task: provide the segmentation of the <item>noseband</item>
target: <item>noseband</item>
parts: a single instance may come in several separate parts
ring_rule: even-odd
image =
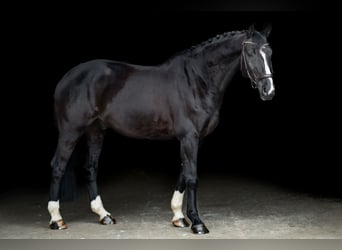
[[[253,88],[256,88],[257,86],[257,82],[263,79],[270,78],[272,78],[273,74],[274,73],[269,74],[265,74],[261,76],[256,76],[253,71],[251,73],[246,60],[245,49],[245,44],[250,44],[257,45],[256,43],[249,41],[245,41],[242,43],[241,64],[241,71],[242,69],[243,63],[244,65],[248,76],[251,81],[251,84]],[[261,45],[264,46],[268,45],[268,43],[267,43],[265,44]]]

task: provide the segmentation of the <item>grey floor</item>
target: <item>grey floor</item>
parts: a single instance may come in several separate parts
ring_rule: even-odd
[[[47,202],[47,190],[41,189],[16,189],[0,194],[0,238],[5,239],[148,239],[278,239],[342,239],[342,199],[333,198],[315,197],[307,193],[291,191],[272,184],[246,178],[226,175],[218,176],[201,176],[198,201],[200,214],[211,233],[204,235],[193,235],[189,228],[179,229],[171,225],[172,213],[170,209],[170,203],[174,181],[164,175],[154,176],[141,173],[130,173],[116,178],[111,184],[108,180],[100,186],[102,199],[107,210],[111,212],[117,221],[116,225],[102,226],[97,221],[97,216],[90,211],[86,190],[80,189],[80,196],[77,201],[62,203],[61,212],[69,228],[65,230],[55,231],[48,229],[49,216],[46,208]]]

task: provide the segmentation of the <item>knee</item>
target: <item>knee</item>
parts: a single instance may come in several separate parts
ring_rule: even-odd
[[[195,177],[191,177],[193,178],[187,178],[186,180],[186,184],[187,188],[197,188],[198,184],[198,179]]]
[[[52,173],[52,177],[54,181],[60,181],[62,178],[64,174],[65,170],[63,167],[63,169],[61,168],[53,168]]]
[[[96,176],[92,175],[87,175],[86,177],[86,181],[88,181],[88,183],[96,183],[97,181],[97,180]]]

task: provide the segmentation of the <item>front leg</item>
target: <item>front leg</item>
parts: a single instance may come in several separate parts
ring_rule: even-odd
[[[210,232],[200,218],[197,208],[197,188],[198,184],[197,171],[197,158],[198,146],[199,140],[197,135],[193,134],[189,134],[180,139],[181,147],[181,156],[183,167],[183,173],[186,187],[187,197],[187,215],[192,223],[191,230],[196,234],[205,234]]]
[[[184,171],[184,167],[182,167],[182,170],[180,174],[178,182],[172,197],[171,204],[171,208],[173,212],[174,215],[172,220],[172,224],[176,227],[184,228],[189,226],[189,224],[186,220],[183,214],[182,210],[184,193],[185,193],[185,186]]]

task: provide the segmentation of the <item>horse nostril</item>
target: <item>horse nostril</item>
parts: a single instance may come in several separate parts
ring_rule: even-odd
[[[275,94],[275,93],[274,89],[269,95],[271,95],[269,96],[273,98]]]

